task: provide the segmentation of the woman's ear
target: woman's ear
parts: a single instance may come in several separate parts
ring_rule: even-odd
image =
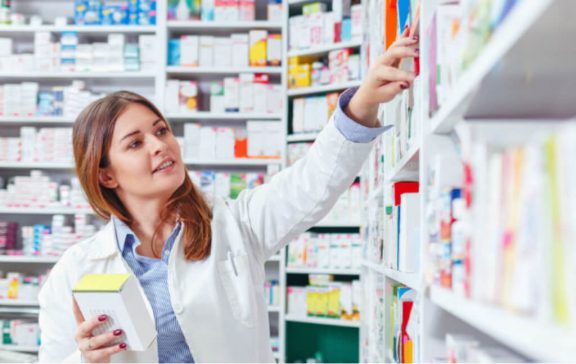
[[[99,171],[99,181],[101,185],[109,189],[114,189],[118,187],[118,183],[109,169],[110,168],[100,168]]]

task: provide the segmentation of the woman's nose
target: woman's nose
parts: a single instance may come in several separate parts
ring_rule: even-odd
[[[151,144],[152,146],[151,150],[153,155],[156,155],[161,153],[165,151],[167,146],[165,142],[159,138],[155,136],[152,136],[152,140]]]

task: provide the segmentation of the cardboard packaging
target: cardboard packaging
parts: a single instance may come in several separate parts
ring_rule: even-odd
[[[89,318],[105,314],[109,317],[105,323],[94,330],[92,334],[97,335],[117,329],[122,329],[125,334],[118,339],[128,344],[129,350],[138,351],[144,351],[152,344],[157,335],[153,316],[146,306],[146,299],[142,291],[138,286],[137,280],[132,274],[88,274],[83,276],[73,289],[73,294],[84,317]]]

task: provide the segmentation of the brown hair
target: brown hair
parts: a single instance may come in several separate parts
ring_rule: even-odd
[[[118,118],[130,104],[139,104],[146,107],[160,118],[166,120],[154,104],[142,96],[128,91],[119,91],[104,97],[94,102],[84,109],[75,122],[73,128],[73,143],[76,171],[83,189],[91,206],[98,215],[107,220],[114,215],[130,226],[132,218],[114,190],[101,185],[99,179],[99,170],[108,166],[109,160],[107,156],[111,144],[114,127]],[[202,195],[193,184],[187,172],[185,178],[181,186],[175,191],[161,212],[161,224],[156,228],[152,241],[153,254],[157,255],[155,241],[163,224],[168,223],[178,217],[184,228],[182,239],[184,243],[184,252],[187,260],[201,260],[209,256],[211,247],[211,226],[212,212]]]

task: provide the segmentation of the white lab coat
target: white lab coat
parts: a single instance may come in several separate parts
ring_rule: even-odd
[[[203,261],[189,262],[184,259],[180,237],[174,244],[168,264],[168,280],[171,302],[187,343],[196,362],[274,362],[270,345],[267,307],[264,299],[265,261],[299,234],[307,230],[327,214],[339,197],[351,184],[368,155],[373,143],[354,143],[345,139],[331,120],[321,133],[305,158],[276,175],[270,182],[250,191],[245,191],[234,201],[215,200],[213,205],[212,248],[210,256]],[[113,223],[111,222],[93,237],[70,248],[54,267],[39,295],[40,307],[39,320],[42,344],[39,355],[40,362],[81,361],[75,340],[76,325],[72,309],[72,288],[83,275],[89,273],[120,273],[131,272],[118,250]],[[125,351],[113,356],[115,362],[158,362],[157,350],[155,342],[146,352]],[[229,257],[229,251],[233,257],[236,273]]]

